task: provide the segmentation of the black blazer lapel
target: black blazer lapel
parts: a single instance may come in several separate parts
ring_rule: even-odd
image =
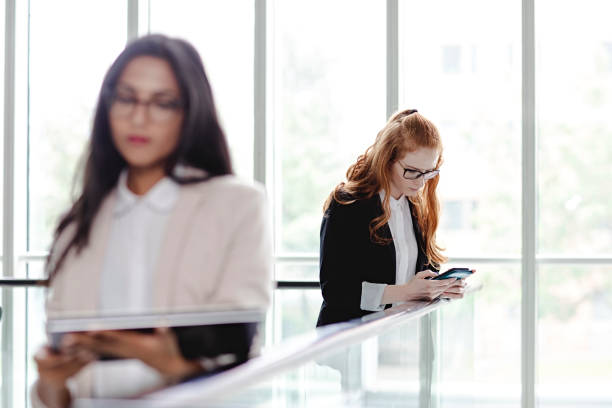
[[[392,267],[384,271],[388,273],[384,277],[385,282],[389,282],[389,284],[396,284],[396,256],[395,247],[390,228],[388,222],[377,232],[381,237],[392,240],[385,247],[387,251],[387,255],[392,261]],[[375,202],[375,210],[371,219],[377,218],[383,214],[382,203],[378,194],[375,194],[373,198]],[[380,245],[378,244],[370,243],[373,245]]]

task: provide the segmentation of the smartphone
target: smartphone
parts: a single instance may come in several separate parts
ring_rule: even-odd
[[[471,275],[472,271],[468,268],[451,268],[443,273],[431,279],[434,280],[440,280],[453,278],[462,279]]]

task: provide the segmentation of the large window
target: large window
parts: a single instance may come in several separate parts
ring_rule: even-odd
[[[612,400],[612,352],[608,344],[612,338],[612,266],[587,263],[588,258],[612,257],[612,190],[610,180],[612,172],[612,33],[607,16],[612,14],[612,5],[609,1],[593,0],[581,3],[579,13],[571,1],[536,1],[536,76],[538,151],[538,248],[542,258],[578,258],[559,264],[542,263],[538,269],[539,288],[538,293],[538,380],[537,395],[541,406],[555,406],[560,400],[573,401],[580,407],[591,403],[609,404]]]
[[[253,102],[254,4],[253,0],[226,1],[222,0],[184,0],[180,2],[165,0],[151,0],[148,5],[148,21],[139,21],[150,33],[160,33],[189,40],[197,49],[201,56],[212,88],[222,124],[229,141],[234,168],[239,175],[247,179],[253,178]]]
[[[612,189],[609,184],[612,171],[612,54],[612,33],[606,16],[612,12],[612,3],[601,0],[592,0],[581,4],[580,13],[576,13],[573,3],[566,1],[543,1],[536,3],[537,53],[537,107],[539,152],[539,231],[538,242],[541,253],[554,256],[612,256]],[[569,22],[575,29],[568,30]]]
[[[70,202],[75,170],[90,131],[93,109],[105,71],[132,34],[161,33],[190,40],[202,56],[228,139],[235,169],[241,178],[265,180],[274,223],[275,278],[280,281],[317,281],[319,233],[323,203],[335,185],[344,180],[346,170],[372,143],[393,108],[415,108],[439,126],[445,148],[439,191],[442,203],[442,218],[438,237],[451,261],[446,266],[473,266],[485,288],[476,296],[443,311],[439,316],[441,405],[451,407],[460,399],[475,406],[519,406],[526,373],[536,364],[535,392],[523,399],[525,408],[561,406],[561,402],[582,407],[612,404],[611,384],[612,252],[612,188],[612,33],[609,22],[612,6],[608,0],[589,0],[580,3],[548,0],[453,1],[377,0],[256,0],[0,1],[0,52],[5,58],[1,67],[14,67],[13,82],[0,81],[0,134],[2,243],[15,252],[3,257],[2,276],[42,277],[43,264],[57,219]],[[2,290],[2,404],[12,407],[26,407],[27,386],[36,378],[30,354],[44,341],[41,290]],[[319,289],[294,288],[275,291],[265,340],[270,344],[314,328],[321,298]],[[529,122],[526,110],[535,117],[535,138],[522,145]],[[535,3],[535,40],[524,34]],[[538,215],[533,230],[523,212],[525,203]],[[394,386],[391,375],[381,379],[380,387]],[[524,50],[535,48],[535,59],[523,58]],[[535,169],[528,166],[531,153],[537,156]],[[534,255],[525,248],[529,242],[537,243]],[[526,287],[536,290],[532,300],[523,291]],[[532,108],[528,96],[532,90],[537,97]],[[522,264],[527,258],[535,264],[534,270]],[[524,80],[533,72],[536,85]],[[535,362],[529,360],[529,350],[535,349]],[[527,188],[534,178],[535,194]],[[6,117],[15,127],[4,127]],[[534,317],[536,336],[529,323]]]
[[[415,108],[438,125],[444,145],[444,163],[441,169],[439,189],[442,202],[442,222],[438,237],[450,256],[519,256],[521,248],[520,238],[521,170],[520,142],[521,116],[521,84],[520,3],[510,0],[485,3],[475,1],[457,2],[450,0],[439,0],[424,2],[406,0],[400,2],[400,53],[400,106]]]
[[[84,2],[79,0],[63,1],[59,4],[42,0],[29,0],[29,51],[27,60],[21,60],[17,69],[29,73],[28,84],[28,105],[27,128],[21,123],[17,125],[20,131],[27,129],[27,174],[22,180],[28,184],[25,197],[18,197],[27,209],[28,234],[27,251],[47,251],[58,217],[64,212],[71,201],[71,190],[77,165],[88,139],[95,106],[104,74],[114,59],[126,44],[126,9],[121,2],[93,1]],[[26,157],[16,157],[21,161]]]
[[[440,382],[447,392],[442,394],[442,405],[451,407],[457,402],[462,382],[468,381],[477,389],[494,389],[499,398],[520,405],[520,379],[521,361],[520,336],[521,284],[519,262],[521,247],[521,72],[520,2],[510,0],[493,2],[439,0],[424,2],[407,0],[399,2],[399,58],[400,106],[415,108],[438,125],[444,146],[444,162],[441,168],[439,190],[442,205],[442,216],[438,239],[451,260],[471,257],[489,258],[492,263],[476,264],[473,259],[467,262],[479,272],[476,278],[484,282],[484,290],[463,305],[441,311],[442,339]],[[462,392],[473,400],[482,400],[472,389]],[[455,322],[467,323],[466,315],[472,317],[472,326],[456,326]],[[509,265],[498,263],[507,258],[516,258],[516,263]],[[458,350],[454,345],[470,345],[467,350]],[[454,266],[465,266],[466,262],[457,260]]]
[[[343,180],[346,170],[373,141],[376,134],[385,122],[385,10],[379,2],[370,0],[314,1],[310,2],[277,0],[271,3],[274,9],[273,32],[272,94],[269,106],[272,111],[274,154],[275,251],[280,255],[290,253],[317,254],[319,242],[318,236],[324,203],[333,188]],[[350,9],[350,18],[346,18],[346,11]]]

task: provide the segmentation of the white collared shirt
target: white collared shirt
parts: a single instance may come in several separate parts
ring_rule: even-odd
[[[113,213],[112,223],[101,276],[100,311],[105,314],[117,312],[124,313],[136,313],[148,311],[152,304],[153,279],[157,258],[165,231],[168,218],[178,199],[179,185],[167,177],[161,180],[143,196],[137,196],[127,188],[127,171],[123,170],[119,178],[117,200]]]
[[[391,196],[389,200],[391,215],[388,223],[391,233],[395,249],[396,261],[396,284],[404,284],[416,274],[416,264],[418,256],[418,248],[414,232],[408,199],[403,195],[398,200]],[[381,304],[383,293],[387,284],[374,283],[362,281],[361,310],[376,311],[384,310],[385,305]],[[385,196],[385,192],[380,190],[379,195],[382,203]]]
[[[105,255],[101,277],[100,310],[103,314],[145,313],[151,310],[154,274],[169,216],[179,197],[179,185],[167,176],[158,182],[143,196],[139,196],[130,191],[127,186],[127,171],[123,170],[119,178],[117,188],[117,201],[114,209],[107,250]],[[133,394],[137,390],[142,390],[162,384],[162,377],[154,370],[137,360],[119,360],[95,363],[92,368],[94,396],[119,397]],[[138,378],[137,382],[131,381],[125,382],[125,378]]]

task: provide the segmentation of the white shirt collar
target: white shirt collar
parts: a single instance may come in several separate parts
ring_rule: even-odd
[[[138,204],[141,203],[155,211],[163,213],[168,213],[173,209],[179,195],[179,185],[169,177],[165,177],[159,181],[143,196],[139,196],[130,191],[127,185],[127,168],[121,172],[118,182],[118,188],[117,203],[113,213],[117,216],[124,214]]]
[[[392,196],[389,197],[389,200],[390,206],[392,210],[405,209],[408,205],[408,198],[403,195],[398,199],[396,199]],[[386,196],[386,192],[384,190],[380,190],[379,194],[381,199],[382,202]]]

